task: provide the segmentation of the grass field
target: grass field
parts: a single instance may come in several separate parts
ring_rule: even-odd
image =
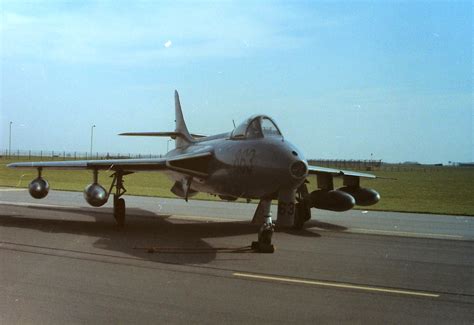
[[[372,172],[379,176],[398,179],[394,180],[379,179],[362,181],[362,186],[376,189],[381,195],[381,201],[374,206],[363,209],[394,211],[432,213],[474,216],[474,168],[434,167],[405,168],[401,167],[395,170],[385,170]],[[169,190],[173,184],[164,174],[156,172],[144,172],[125,176],[125,184],[128,194],[148,196],[175,197]],[[43,175],[48,181],[52,189],[76,191],[82,191],[84,187],[92,181],[92,173],[88,171],[70,171],[44,170]],[[31,180],[36,177],[36,170],[24,169],[6,169],[6,164],[15,161],[21,161],[21,159],[10,160],[6,159],[0,159],[0,186],[17,187],[26,187]],[[112,173],[100,172],[99,181],[107,189],[113,179],[109,177]],[[206,194],[200,194],[194,198],[215,200],[213,196]],[[315,178],[310,177],[310,189],[314,188],[316,182]],[[342,186],[341,180],[335,179],[335,188]]]

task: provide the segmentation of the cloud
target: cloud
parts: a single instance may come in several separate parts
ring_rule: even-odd
[[[267,15],[262,18],[261,9],[258,5],[251,7],[226,3],[219,3],[210,5],[187,3],[150,3],[146,2],[127,9],[100,4],[79,9],[44,10],[39,13],[31,12],[23,13],[19,8],[14,9],[20,12],[4,10],[0,30],[3,43],[1,56],[9,58],[29,58],[49,60],[71,63],[134,64],[157,62],[165,63],[177,60],[229,57],[242,57],[269,50],[285,50],[299,47],[304,40],[286,26],[292,26],[298,15],[288,15],[280,11],[289,9],[275,6],[266,9]],[[164,44],[158,41],[167,40]]]

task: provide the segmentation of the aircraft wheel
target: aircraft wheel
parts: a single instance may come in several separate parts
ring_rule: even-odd
[[[114,209],[114,217],[119,227],[123,227],[125,224],[125,210],[126,212],[125,200],[120,198],[120,199],[115,200]]]
[[[274,232],[273,227],[273,225],[264,224],[260,230],[258,236],[258,241],[256,241],[252,242],[252,249],[253,249],[261,253],[274,253],[274,247],[271,242],[273,233]]]
[[[259,248],[259,252],[262,253],[274,253],[275,250],[274,245],[270,244],[271,245],[263,245],[261,244]]]
[[[293,228],[299,230],[301,230],[302,229],[305,222],[306,221],[304,217],[304,207],[302,203],[297,203],[296,206],[296,210]]]
[[[257,241],[253,241],[251,247],[254,250],[260,253],[274,253],[275,249],[273,244],[265,244]]]
[[[259,239],[258,241],[260,244],[269,245],[271,244],[272,234],[273,236],[273,231],[271,230],[262,230],[259,235]]]
[[[309,220],[311,218],[311,214],[310,209],[308,209],[305,205],[305,204],[300,202],[296,204],[296,210],[293,228],[297,230],[301,230],[303,227],[305,222]]]

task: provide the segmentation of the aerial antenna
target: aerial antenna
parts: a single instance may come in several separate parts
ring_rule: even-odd
[[[234,119],[232,119],[233,125],[235,130],[236,127]]]

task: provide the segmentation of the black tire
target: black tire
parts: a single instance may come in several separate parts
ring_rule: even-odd
[[[302,229],[305,222],[301,216],[299,209],[297,209],[295,215],[294,223],[293,228],[293,229],[297,230],[301,230]]]
[[[269,230],[263,230],[260,235],[259,242],[260,244],[267,245],[271,245],[272,235],[273,235],[273,231]]]
[[[114,217],[119,227],[123,227],[125,224],[125,210],[126,212],[125,200],[120,198],[120,199],[115,200],[114,205]]]
[[[257,241],[253,241],[251,245],[251,249],[256,250],[260,249],[259,248],[259,242]]]
[[[296,206],[296,210],[293,228],[297,230],[301,230],[303,227],[305,222],[309,220],[311,218],[311,214],[310,209],[307,208],[304,203],[297,203]]]
[[[270,244],[269,245],[261,244],[258,251],[261,253],[274,253],[275,250],[274,245]]]
[[[256,241],[253,241],[251,247],[253,250],[259,253],[274,253],[275,250],[274,245],[270,244],[264,244],[260,242]]]

